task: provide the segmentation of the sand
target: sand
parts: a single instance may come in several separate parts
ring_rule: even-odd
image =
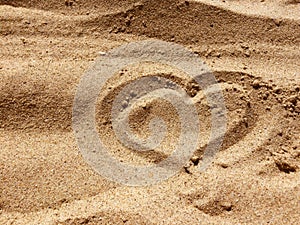
[[[300,217],[300,60],[300,6],[298,0],[270,0],[258,1],[238,0],[214,1],[208,0],[186,1],[169,0],[161,1],[142,0],[118,1],[74,1],[0,0],[0,191],[0,224],[298,224]],[[114,134],[107,114],[111,108],[108,99],[113,98],[123,83],[129,82],[142,74],[170,77],[194,95],[201,125],[201,135],[203,139],[190,162],[172,178],[151,186],[131,187],[110,181],[101,176],[86,163],[79,150],[72,129],[72,108],[77,86],[84,73],[101,53],[130,42],[151,39],[172,42],[182,45],[199,56],[211,69],[222,88],[227,110],[227,129],[223,144],[214,161],[205,172],[200,173],[195,159],[202,159],[210,128],[209,109],[199,96],[201,91],[189,86],[188,80],[175,69],[160,65],[146,64],[128,68],[115,75],[100,93],[97,108],[97,121],[99,135],[110,148],[112,155],[129,163],[152,164],[162,160],[168,155],[180,130],[178,116],[167,103],[151,101],[143,107],[132,112],[130,121],[135,134],[147,136],[147,126],[152,114],[159,115],[167,121],[171,133],[158,151],[145,154],[135,153],[119,144]]]

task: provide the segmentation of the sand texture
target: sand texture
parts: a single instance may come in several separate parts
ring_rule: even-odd
[[[0,224],[207,224],[299,224],[300,218],[300,18],[300,0],[197,0],[193,1],[173,0],[75,0],[0,0]],[[103,88],[97,102],[96,118],[99,135],[110,149],[111,155],[127,163],[148,165],[159,162],[169,155],[180,132],[180,120],[170,104],[157,100],[150,100],[132,111],[129,118],[132,129],[137,135],[147,137],[147,127],[153,115],[158,115],[167,122],[169,134],[157,151],[145,153],[135,152],[121,145],[114,134],[109,116],[112,101],[122,86],[141,76],[158,75],[170,79],[184,88],[192,96],[199,114],[201,141],[189,163],[172,178],[151,186],[131,187],[112,182],[102,177],[87,164],[80,153],[72,129],[72,108],[76,89],[84,73],[101,53],[130,42],[150,39],[178,43],[193,52],[210,67],[222,89],[227,110],[227,129],[222,147],[215,157],[214,161],[203,174],[198,169],[210,133],[209,108],[198,87],[193,85],[182,72],[164,65],[149,63],[128,67],[114,75]]]

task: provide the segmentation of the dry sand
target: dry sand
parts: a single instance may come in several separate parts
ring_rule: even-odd
[[[260,1],[238,0],[215,1],[209,0],[188,1],[118,0],[108,1],[98,0],[77,1],[0,0],[0,190],[0,224],[298,224],[300,219],[300,71],[300,5],[298,0],[268,0]],[[84,160],[80,154],[72,130],[72,107],[74,95],[81,77],[99,53],[132,41],[145,40],[150,38],[178,43],[193,51],[210,66],[222,87],[228,112],[228,128],[221,151],[217,154],[213,164],[203,173],[199,173],[195,164],[191,161],[189,165],[175,176],[158,184],[147,187],[129,187],[108,181],[97,174]],[[113,90],[102,90],[98,106],[99,133],[111,147],[112,154],[132,162],[151,163],[161,160],[162,155],[137,155],[124,148],[120,152],[109,123],[100,123],[110,106],[103,100],[113,96],[120,85],[118,81],[131,81],[136,74],[171,74],[179,76],[176,70],[145,65],[138,68],[128,68],[119,80],[118,75],[108,84]],[[163,114],[155,102],[148,102],[151,113],[161,114],[174,129],[170,139],[161,150],[168,155],[172,140],[178,132],[178,120],[173,118],[173,113]],[[207,106],[199,100],[196,107],[200,110],[200,121],[203,126],[203,138],[209,129]],[[132,123],[143,124],[151,117],[147,111],[137,109],[131,116]],[[201,158],[205,144],[203,140],[194,156]],[[190,88],[184,78],[180,84],[189,91],[198,91]],[[142,126],[135,130],[140,133]]]

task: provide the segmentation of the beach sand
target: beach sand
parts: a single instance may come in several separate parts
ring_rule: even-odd
[[[238,0],[215,1],[211,0],[184,1],[172,0],[157,1],[149,0],[75,1],[0,0],[0,202],[0,224],[253,224],[298,224],[300,219],[300,65],[300,2],[296,0],[266,0],[262,1]],[[203,139],[190,162],[174,176],[166,180],[150,186],[132,187],[109,181],[97,173],[83,158],[76,143],[72,128],[72,108],[76,89],[83,75],[101,53],[130,42],[153,39],[177,43],[198,55],[210,68],[222,88],[227,111],[227,129],[222,147],[206,171],[200,174],[196,160],[202,158],[210,130],[209,109],[204,101],[197,97],[201,90],[189,86],[189,81],[174,68],[160,65],[146,64],[130,67],[114,76],[100,93],[97,108],[98,133],[110,149],[112,155],[129,163],[153,164],[169,154],[172,144],[180,132],[180,121],[169,104],[149,101],[146,106],[132,112],[130,119],[136,133],[147,137],[147,123],[153,114],[162,116],[171,128],[171,134],[158,154],[140,154],[123,147],[116,139],[109,121],[103,124],[103,119],[108,120],[111,105],[107,99],[114,97],[121,86],[143,75],[158,75],[175,77],[181,77],[179,84],[195,96]]]

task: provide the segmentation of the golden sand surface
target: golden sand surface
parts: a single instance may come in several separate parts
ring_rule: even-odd
[[[0,224],[206,224],[298,224],[300,219],[300,50],[300,0],[265,0],[261,1],[239,0],[198,0],[194,1],[172,0],[97,0],[50,0],[46,1],[32,0],[0,0]],[[171,134],[157,153],[139,154],[121,146],[114,134],[110,122],[103,123],[103,119],[107,120],[111,106],[109,99],[114,97],[121,86],[143,75],[160,75],[170,77],[190,93],[194,93],[194,100],[199,113],[202,141],[188,164],[174,176],[166,180],[150,186],[132,187],[110,181],[101,176],[88,165],[80,153],[72,129],[72,110],[75,93],[82,76],[100,54],[127,43],[142,40],[160,40],[179,44],[193,52],[210,67],[222,89],[227,111],[227,129],[221,149],[216,155],[213,162],[204,173],[200,173],[195,159],[201,160],[210,130],[209,110],[198,89],[190,86],[189,81],[177,69],[151,63],[129,67],[115,75],[105,86],[99,96],[96,118],[99,135],[110,149],[113,156],[128,163],[152,164],[162,160],[168,155],[180,130],[180,122],[172,106],[165,102],[149,101],[143,107],[137,108],[130,114],[130,122],[136,134],[147,136],[147,126],[153,115],[160,115],[169,126]]]

